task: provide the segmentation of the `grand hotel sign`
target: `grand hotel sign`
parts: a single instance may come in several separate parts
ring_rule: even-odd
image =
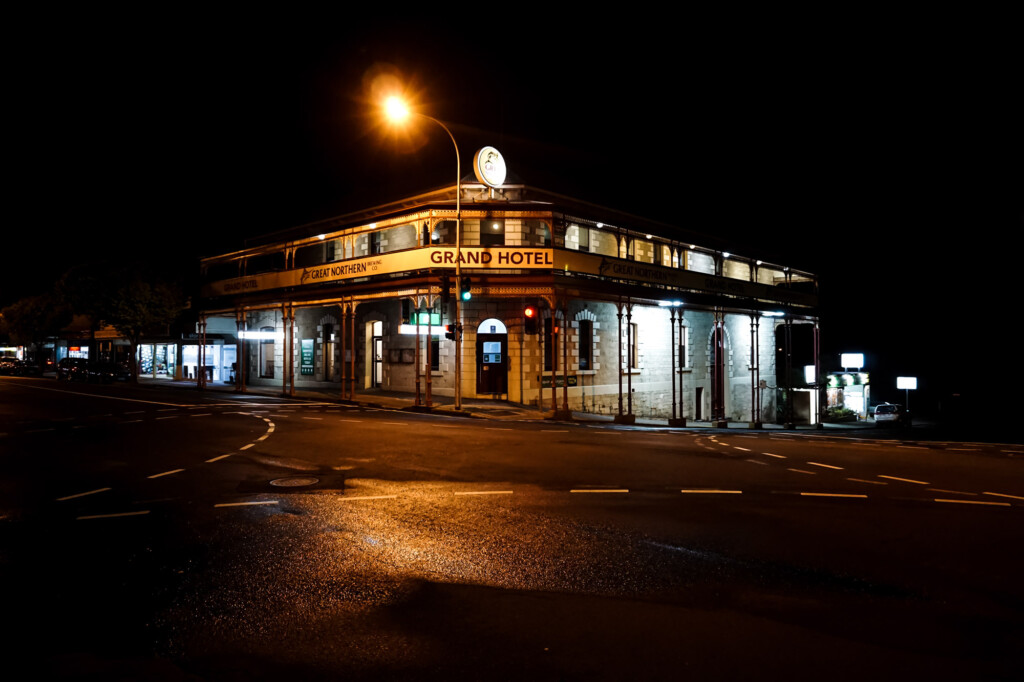
[[[314,286],[376,276],[435,269],[454,268],[458,258],[463,269],[542,270],[587,274],[624,282],[712,292],[735,296],[808,304],[813,304],[812,296],[768,285],[662,266],[563,249],[516,247],[463,247],[458,253],[454,247],[428,247],[308,267],[212,282],[204,286],[204,296],[226,296],[292,287]]]

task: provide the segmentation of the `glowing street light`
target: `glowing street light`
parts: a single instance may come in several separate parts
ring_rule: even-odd
[[[454,136],[446,125],[437,119],[421,113],[412,111],[400,97],[390,95],[383,104],[384,112],[387,118],[394,123],[404,123],[412,114],[431,121],[440,126],[449,136],[454,146],[456,157],[456,211],[457,215],[456,236],[456,290],[462,293],[461,258],[461,163],[459,149]],[[460,301],[461,295],[454,297],[455,337],[455,376],[454,409],[461,410],[461,351],[462,329],[460,310]]]

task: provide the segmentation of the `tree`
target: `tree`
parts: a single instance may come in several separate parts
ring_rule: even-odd
[[[8,338],[9,342],[17,345],[34,346],[36,350],[49,337],[55,335],[71,321],[71,309],[57,297],[51,294],[43,294],[22,299],[0,310],[0,333]]]
[[[142,337],[147,334],[167,334],[168,326],[178,318],[187,305],[181,287],[174,283],[150,278],[136,269],[128,269],[121,272],[115,288],[110,295],[105,320],[130,341],[130,367],[133,382],[138,380],[137,350]]]

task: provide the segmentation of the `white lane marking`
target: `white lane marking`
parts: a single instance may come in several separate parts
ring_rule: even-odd
[[[947,451],[964,452],[971,452],[980,451],[980,448],[947,448],[946,447]]]
[[[280,503],[275,500],[270,501],[254,501],[246,502],[224,503],[218,503],[214,505],[215,508],[224,507],[250,506],[269,505],[276,505]]]
[[[760,453],[765,456],[769,456],[770,457],[783,459],[787,458],[786,456],[770,453],[764,452]]]
[[[405,426],[409,425],[409,424],[405,422],[383,421],[382,420],[381,424],[396,425]]]
[[[200,417],[211,416],[212,413],[201,413],[199,414],[194,414],[188,415],[191,417]]]
[[[742,490],[707,489],[683,489],[679,491],[684,494],[742,494]]]
[[[566,430],[540,430],[540,432],[545,433],[567,433],[570,431]]]
[[[177,415],[171,415],[173,416],[169,416],[157,417],[156,420],[166,420],[173,419],[177,418]]]
[[[397,498],[397,495],[380,495],[376,496],[368,496],[346,497],[339,497],[334,500],[343,502],[352,501],[377,500],[384,499],[393,499]]]
[[[1024,497],[1020,496],[999,493],[991,492],[983,492],[982,494],[986,495],[1002,497],[1021,500],[1024,500]]]
[[[792,468],[788,468],[788,470],[793,472],[807,474],[814,475],[817,473],[816,472]]]
[[[733,448],[744,452],[748,452],[752,451],[750,449],[738,446],[733,446]]]
[[[249,449],[250,448],[254,446],[254,443],[249,443],[251,444],[248,444],[239,448],[240,451]]]
[[[627,489],[571,489],[569,493],[627,493],[630,491]]]
[[[511,431],[514,430],[510,428],[494,427],[485,427],[484,431],[485,430],[504,431]]]
[[[756,464],[760,465],[764,465],[767,466],[767,463],[765,462],[753,459],[746,459],[745,461]]]
[[[97,515],[92,515],[78,516],[75,520],[84,520],[101,519],[122,517],[137,516],[149,514],[149,510],[143,510],[141,511],[116,513]]]
[[[923,485],[929,485],[929,483],[921,481],[885,475],[878,475],[879,478],[883,478],[892,480],[911,483]]]
[[[229,453],[214,457],[205,461],[208,463],[212,463],[231,456],[234,453]]]
[[[1010,503],[1004,502],[985,501],[977,500],[942,499],[937,498],[933,501],[938,502],[951,503],[968,504],[992,506],[1003,506],[1007,507],[1011,506]]]
[[[84,492],[75,494],[63,497],[57,498],[56,501],[64,501],[81,497],[99,493],[108,491],[113,488],[107,487],[102,488]]]
[[[126,420],[121,422],[122,424],[135,423],[139,423],[143,421],[142,419],[137,419],[133,420]]]
[[[338,419],[337,421],[343,422],[356,423],[360,423],[364,420],[344,419]]]
[[[936,492],[954,494],[962,495],[977,496],[977,493],[972,492],[968,492],[953,490],[940,489],[934,488],[928,488],[929,491]]]
[[[867,498],[867,494],[851,494],[829,493],[805,492],[801,492],[800,495],[803,496],[826,497],[851,498]]]
[[[157,405],[169,405],[175,408],[187,407],[187,404],[180,404],[157,401],[137,399],[115,396],[85,393],[61,389],[49,388],[21,383],[19,381],[18,386],[25,388],[76,395],[91,398],[96,398]]]
[[[258,441],[262,441],[269,437],[267,436],[269,435],[265,434],[256,439]]]
[[[888,485],[888,483],[879,481],[868,480],[856,478],[847,478],[848,481],[851,481],[876,485]]]
[[[898,445],[895,447],[905,449],[927,449],[927,448],[923,446],[907,445]]]
[[[513,490],[496,490],[494,491],[474,491],[454,492],[454,495],[459,496],[498,495],[509,495],[513,494]]]
[[[165,412],[172,411],[176,411],[177,408],[166,408],[157,410],[159,412]]]
[[[312,417],[304,416],[303,419],[310,420],[323,420],[323,418],[321,417]]]
[[[843,470],[843,467],[836,466],[820,463],[807,461],[806,464],[820,467],[837,470]]]
[[[171,470],[164,472],[152,475],[147,477],[149,479],[153,479],[182,472],[186,469],[178,468],[180,469]]]

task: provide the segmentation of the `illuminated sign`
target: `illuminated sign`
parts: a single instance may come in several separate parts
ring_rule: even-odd
[[[860,368],[864,366],[864,357],[863,353],[843,353],[841,356],[841,366],[844,368]]]
[[[917,388],[917,377],[897,377],[897,389],[916,390]]]
[[[474,157],[473,167],[475,175],[478,181],[493,188],[502,187],[506,177],[506,167],[504,159],[498,150],[493,147],[487,146],[477,151]]]

